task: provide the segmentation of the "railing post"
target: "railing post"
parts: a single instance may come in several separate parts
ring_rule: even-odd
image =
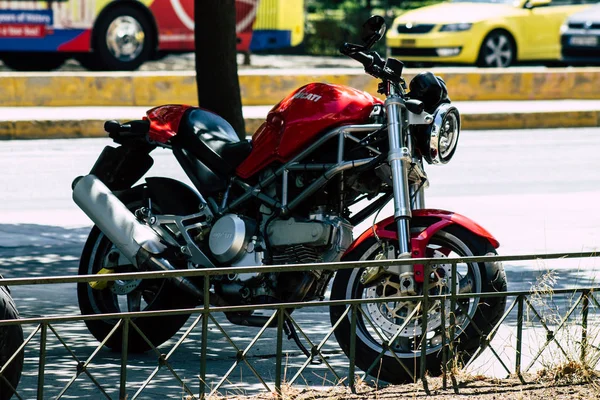
[[[451,276],[452,274],[451,289],[451,296],[450,315],[449,313],[450,321],[450,327],[449,331],[450,335],[449,350],[449,356],[450,362],[455,363],[456,358],[454,352],[455,354],[455,345],[456,313],[455,315],[456,306],[457,284],[456,286],[457,278],[457,266],[456,262],[452,262],[451,267],[452,267]],[[456,366],[453,364],[451,370],[450,374],[454,392],[457,394],[459,393],[458,386],[453,370],[452,369]]]
[[[582,301],[582,329],[581,352],[581,365],[586,366],[586,355],[588,343],[588,323],[589,303],[589,299],[590,291],[585,289],[582,293],[583,298]]]
[[[207,354],[208,325],[208,313],[210,305],[209,299],[210,281],[209,276],[204,276],[203,281],[204,279],[204,300],[202,318],[201,348],[200,382],[199,383],[199,399],[202,400],[205,398],[206,386]]]
[[[350,342],[349,357],[349,361],[350,361],[348,374],[349,384],[352,393],[356,393],[355,382],[355,364],[356,342],[356,330],[358,306],[357,304],[352,304],[350,312],[351,313]]]
[[[127,395],[126,385],[127,377],[127,366],[128,352],[129,330],[129,318],[124,318],[123,322],[122,333],[122,340],[121,363],[120,385],[119,400],[126,400],[128,396]]]
[[[516,351],[515,366],[515,370],[517,375],[522,382],[524,382],[521,369],[522,365],[522,340],[523,328],[524,306],[524,296],[520,294],[517,298],[518,305],[517,326]]]
[[[442,338],[442,382],[443,390],[447,390],[447,376],[448,370],[447,366],[448,362],[448,352],[446,328],[446,300],[445,298],[440,301],[442,302],[441,307],[441,319],[442,333],[443,331]]]
[[[284,319],[285,314],[284,312],[284,308],[280,307],[277,312],[278,312],[277,334],[276,355],[275,386],[277,400],[282,398],[281,386],[282,380],[282,342]]]
[[[426,376],[427,346],[428,315],[429,307],[429,289],[431,269],[431,266],[428,262],[424,267],[423,297],[422,310],[422,327],[421,348],[420,371],[420,377],[426,394],[429,395],[430,393]]]
[[[40,351],[38,371],[37,400],[43,400],[44,381],[45,369],[46,355],[47,333],[47,325],[46,321],[41,323],[40,346]]]

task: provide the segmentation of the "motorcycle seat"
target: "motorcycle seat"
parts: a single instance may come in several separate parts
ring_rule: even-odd
[[[248,156],[253,148],[249,140],[240,140],[232,126],[225,120],[212,112],[198,108],[189,108],[182,116],[177,134],[172,143],[178,144],[196,157],[209,168],[222,177],[228,177]]]

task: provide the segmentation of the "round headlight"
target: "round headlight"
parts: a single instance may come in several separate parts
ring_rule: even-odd
[[[460,115],[456,107],[446,103],[439,106],[433,114],[433,122],[421,133],[422,137],[418,138],[422,155],[429,164],[447,164],[455,153],[460,131]]]

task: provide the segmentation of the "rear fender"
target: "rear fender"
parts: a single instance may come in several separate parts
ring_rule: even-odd
[[[457,225],[488,241],[495,248],[499,248],[499,243],[489,232],[472,220],[459,214],[448,211],[429,209],[413,210],[412,221],[413,226],[426,226],[428,227],[419,233],[411,233],[411,246],[412,258],[426,258],[426,248],[431,237],[440,230],[451,225]],[[372,237],[376,237],[390,239],[398,239],[395,221],[392,215],[368,229],[355,240],[345,253],[343,259],[361,244]],[[414,266],[415,282],[423,282],[423,276],[424,267],[420,264]]]

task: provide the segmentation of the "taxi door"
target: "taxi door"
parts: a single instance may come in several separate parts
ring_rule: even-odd
[[[584,9],[590,7],[590,4],[582,4],[582,0],[552,0],[549,4],[544,6],[534,7],[529,10],[530,14],[525,22],[527,26],[525,30],[532,48],[532,58],[537,59],[560,59],[560,27],[569,16],[574,13]],[[527,2],[525,6],[527,9]]]

